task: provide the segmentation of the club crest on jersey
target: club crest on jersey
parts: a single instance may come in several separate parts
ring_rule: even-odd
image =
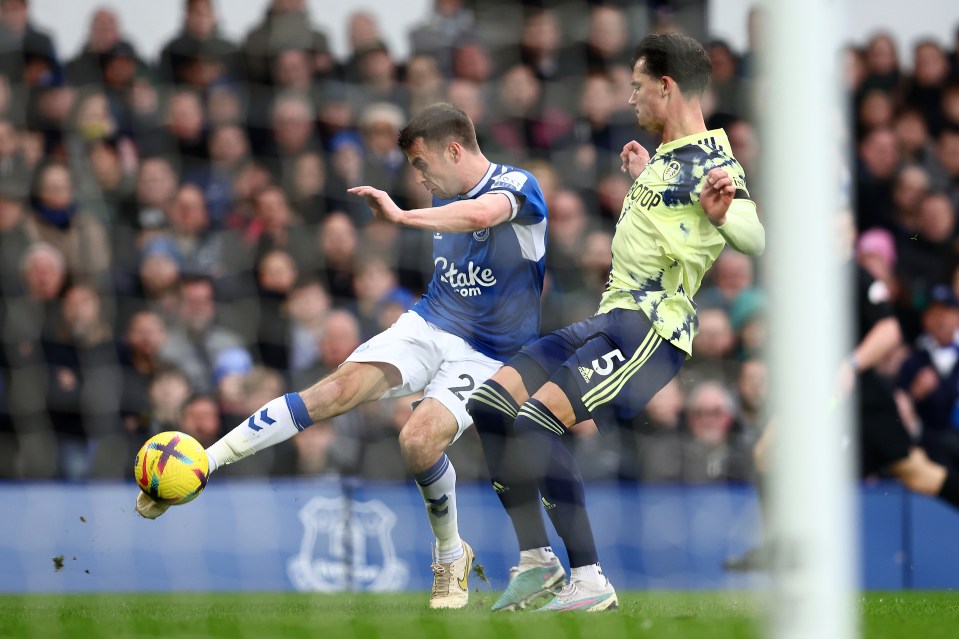
[[[397,558],[391,534],[397,520],[395,513],[379,500],[346,502],[339,498],[314,497],[298,513],[305,530],[299,554],[289,560],[287,567],[288,576],[296,589],[301,591],[336,592],[352,588],[370,591],[389,591],[402,589],[408,584],[409,572],[406,563]]]
[[[474,240],[481,242],[485,241],[489,238],[490,234],[490,228],[487,228],[476,231],[472,233]]]
[[[679,174],[681,170],[681,164],[676,160],[672,160],[674,161],[669,162],[663,174],[664,181],[668,182],[674,180]]]
[[[440,276],[440,280],[448,284],[462,297],[471,297],[481,295],[483,291],[482,289],[494,286],[497,282],[491,268],[482,268],[470,261],[462,270],[443,257],[437,257],[434,262],[437,271]]]
[[[528,179],[527,176],[520,172],[516,171],[510,171],[494,178],[491,190],[497,188],[497,186],[504,187],[508,187],[509,189],[518,191],[522,189]]]

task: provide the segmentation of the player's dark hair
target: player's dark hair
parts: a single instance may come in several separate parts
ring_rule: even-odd
[[[689,96],[702,94],[709,83],[712,71],[712,64],[708,53],[698,41],[688,36],[677,33],[666,33],[662,34],[652,34],[646,37],[636,46],[632,63],[634,67],[640,60],[644,60],[644,72],[654,78],[669,76],[677,83],[683,93]]]
[[[407,151],[420,137],[426,145],[445,144],[452,140],[459,142],[463,147],[475,152],[479,151],[474,125],[465,112],[450,103],[439,103],[427,107],[409,121],[399,134],[398,145],[401,150]]]

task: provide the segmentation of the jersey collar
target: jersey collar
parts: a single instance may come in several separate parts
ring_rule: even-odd
[[[716,138],[717,142],[724,145],[726,149],[730,148],[724,129],[720,128],[692,134],[672,141],[666,144],[660,145],[656,150],[657,154],[668,152],[687,145],[694,144],[701,140],[711,137]]]
[[[458,199],[471,199],[475,197],[478,192],[482,190],[489,181],[497,165],[491,162],[483,178],[471,189],[467,192],[458,196]]]

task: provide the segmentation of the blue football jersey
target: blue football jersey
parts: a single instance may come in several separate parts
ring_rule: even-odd
[[[514,204],[511,219],[494,227],[468,233],[434,233],[433,250],[434,273],[425,296],[412,309],[427,321],[439,328],[462,338],[478,351],[497,360],[505,361],[521,348],[539,337],[540,317],[540,298],[543,286],[547,223],[547,211],[543,194],[534,176],[520,169],[503,165],[492,164],[483,179],[460,199],[472,199],[488,193],[503,193]],[[453,201],[434,198],[433,206],[442,206]]]

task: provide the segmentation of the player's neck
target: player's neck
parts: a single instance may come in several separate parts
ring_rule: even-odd
[[[700,106],[696,104],[682,110],[678,110],[667,119],[662,130],[662,144],[666,144],[675,140],[707,131]]]
[[[491,163],[481,152],[480,153],[464,155],[462,170],[463,179],[461,196],[475,187],[486,176]]]

